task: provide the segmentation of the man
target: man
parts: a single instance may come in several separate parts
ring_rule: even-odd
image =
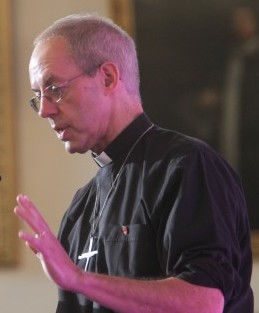
[[[40,214],[29,199],[22,195],[17,196],[18,205],[14,212],[31,227],[36,236],[21,231],[19,235],[39,257],[46,273],[59,287],[58,313],[70,312],[125,312],[129,313],[166,312],[203,313],[236,312],[253,312],[253,297],[250,285],[252,257],[251,257],[249,227],[244,197],[237,175],[211,148],[197,140],[153,125],[143,111],[139,90],[139,77],[137,57],[134,43],[128,35],[109,20],[95,16],[73,15],[57,21],[36,39],[29,67],[31,86],[35,94],[30,103],[40,116],[49,120],[51,126],[69,153],[84,153],[90,150],[100,169],[95,177],[77,192],[62,221],[57,240]]]

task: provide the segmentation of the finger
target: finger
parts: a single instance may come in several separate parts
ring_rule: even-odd
[[[41,221],[40,223],[38,217],[36,220],[28,211],[24,210],[24,208],[20,206],[16,206],[14,210],[14,213],[20,218],[36,233],[40,233],[44,226],[42,226],[42,224]]]
[[[25,242],[26,246],[28,246],[35,254],[39,252],[40,250],[40,245],[38,241],[38,238],[35,236],[23,231],[19,231],[19,238],[23,241]]]
[[[38,251],[37,251],[31,246],[30,245],[28,242],[29,241],[25,241],[26,246],[35,254],[37,255],[38,253]]]
[[[49,231],[48,225],[42,216],[31,201],[29,199],[27,196],[19,195],[17,198],[18,206],[16,206],[14,211],[17,216],[18,216],[28,224],[32,229],[34,231],[37,233],[41,233],[44,231]]]
[[[53,280],[50,275],[46,264],[42,252],[40,252],[40,246],[38,242],[40,238],[41,238],[46,234],[37,235],[33,236],[25,232],[21,231],[19,233],[19,238],[24,241],[25,241],[26,246],[30,248],[35,254],[38,259],[40,260],[41,264],[42,267],[45,274],[49,280],[53,281]]]

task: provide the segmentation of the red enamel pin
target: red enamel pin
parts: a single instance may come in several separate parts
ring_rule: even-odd
[[[126,237],[127,234],[128,236],[129,230],[127,226],[122,226],[121,228],[123,233]]]

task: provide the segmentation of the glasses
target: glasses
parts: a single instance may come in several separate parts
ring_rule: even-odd
[[[84,73],[80,73],[80,74],[75,76],[61,84],[57,85],[54,84],[49,86],[44,89],[42,93],[39,91],[36,92],[34,97],[32,97],[29,101],[30,106],[31,106],[36,113],[38,113],[40,109],[40,105],[42,97],[46,97],[49,101],[53,103],[57,103],[63,98],[64,94],[62,88],[67,86],[69,84],[74,80],[83,75],[84,75]]]

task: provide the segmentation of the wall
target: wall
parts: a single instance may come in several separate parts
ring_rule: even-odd
[[[31,96],[27,70],[33,39],[37,34],[54,20],[68,14],[87,11],[91,12],[96,11],[103,15],[110,16],[108,0],[55,0],[55,2],[48,0],[41,1],[29,0],[17,0],[12,3],[13,17],[14,49],[14,72],[15,108],[16,116],[15,120],[16,130],[17,166],[18,192],[27,194],[33,199],[52,228],[56,232],[63,213],[76,189],[90,179],[96,171],[96,167],[90,159],[89,155],[70,155],[64,152],[64,148],[51,132],[46,122],[38,118],[26,103]],[[20,266],[15,270],[9,269],[0,271],[0,294],[1,312],[6,313],[18,312],[23,313],[35,312],[39,313],[54,312],[56,303],[56,287],[42,274],[40,265],[36,257],[22,245],[16,248],[21,257]],[[255,262],[253,284],[257,295],[259,288],[259,262]],[[259,312],[259,304],[257,299],[256,307]]]
[[[254,261],[253,273],[252,278],[252,287],[254,292],[255,302],[255,313],[259,313],[259,259],[258,259]]]

